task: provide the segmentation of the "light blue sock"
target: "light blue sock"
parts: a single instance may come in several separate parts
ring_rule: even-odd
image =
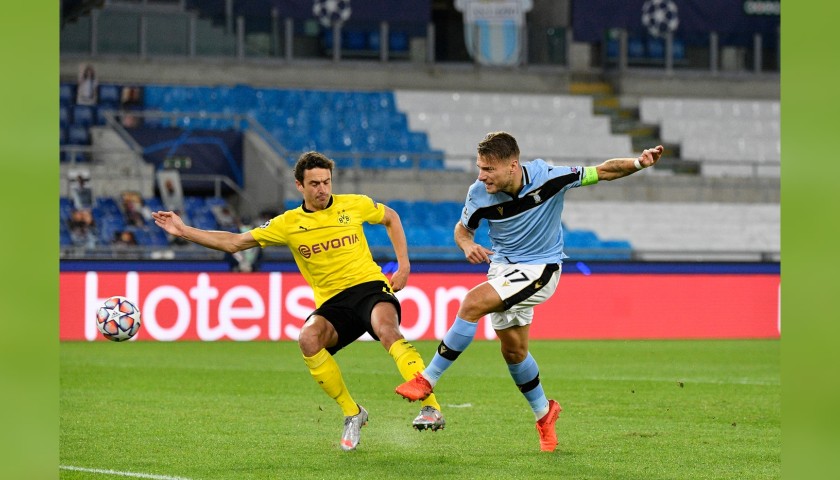
[[[533,411],[537,420],[543,417],[548,411],[548,402],[539,379],[539,371],[538,366],[535,360],[529,352],[526,358],[523,362],[516,364],[509,364],[508,368],[513,379],[517,386],[525,397]]]
[[[475,335],[477,328],[477,322],[469,322],[456,316],[455,322],[445,335],[443,340],[439,345],[438,349],[433,358],[424,371],[423,374],[429,381],[433,387],[444,372],[471,343]]]

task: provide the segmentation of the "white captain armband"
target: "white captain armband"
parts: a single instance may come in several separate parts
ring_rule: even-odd
[[[634,165],[637,170],[641,170],[642,169],[646,167],[642,165],[639,158],[636,158],[634,162]]]
[[[596,167],[584,167],[581,182],[581,186],[592,185],[598,183],[598,175]]]

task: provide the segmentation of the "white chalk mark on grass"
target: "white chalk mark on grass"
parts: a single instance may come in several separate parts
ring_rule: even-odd
[[[64,465],[60,465],[59,469],[83,472],[118,476],[134,478],[138,478],[156,480],[191,480],[184,477],[178,477],[143,473],[119,471],[104,469],[88,468]]]

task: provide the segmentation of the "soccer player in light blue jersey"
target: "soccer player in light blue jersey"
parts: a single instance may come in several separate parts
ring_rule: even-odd
[[[547,300],[556,290],[564,257],[561,218],[565,192],[571,188],[622,178],[655,164],[663,152],[662,145],[644,150],[638,158],[613,158],[595,166],[553,166],[540,159],[523,163],[519,160],[520,152],[515,138],[506,132],[489,133],[478,145],[477,154],[478,179],[469,189],[460,221],[455,226],[454,238],[470,263],[489,263],[488,280],[471,289],[464,298],[453,325],[444,336],[433,359],[424,370],[396,388],[398,394],[411,401],[421,400],[430,395],[441,376],[473,340],[479,319],[488,314],[501,344],[501,351],[513,380],[534,412],[542,451],[555,451],[558,442],[554,426],[562,407],[555,400],[547,398],[540,381],[538,365],[528,349],[529,330],[535,306]],[[482,218],[489,223],[490,249],[476,243],[473,236]]]

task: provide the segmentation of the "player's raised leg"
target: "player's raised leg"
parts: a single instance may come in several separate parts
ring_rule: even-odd
[[[396,393],[411,401],[422,400],[432,394],[434,387],[443,374],[472,342],[476,333],[478,320],[488,313],[501,310],[504,306],[500,296],[487,281],[471,289],[465,297],[460,307],[454,323],[446,333],[429,365],[420,373],[396,388]]]
[[[395,388],[397,393],[410,401],[423,400],[432,395],[434,386],[442,375],[468,346],[472,341],[476,332],[477,324],[457,317],[454,324],[445,335],[429,365],[421,372],[416,373],[414,377]]]

